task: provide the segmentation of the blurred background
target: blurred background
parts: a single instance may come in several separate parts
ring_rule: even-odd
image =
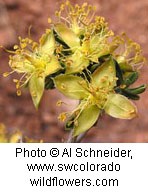
[[[39,139],[43,139],[44,142],[62,142],[68,137],[68,132],[64,132],[64,124],[57,120],[58,115],[63,109],[66,110],[71,106],[60,107],[56,107],[56,101],[61,98],[64,98],[54,90],[50,91],[45,91],[39,110],[37,112],[33,105],[29,92],[24,89],[21,97],[16,97],[16,92],[15,85],[12,81],[13,76],[9,76],[8,78],[2,78],[2,72],[9,71],[8,62],[8,54],[0,50],[0,122],[5,124],[8,130],[20,129],[23,133],[31,138]],[[28,29],[31,24],[32,26],[31,32],[33,40],[37,40],[42,34],[48,26],[47,20],[49,16],[54,18],[54,13],[59,7],[59,5],[64,1],[58,0],[28,0],[30,1],[22,0],[0,0],[0,44],[10,49],[14,46],[13,45],[18,43],[18,36],[25,37],[28,35]],[[146,0],[137,1],[133,0],[87,0],[87,2],[96,6],[98,15],[104,16],[109,23],[110,28],[116,33],[126,32],[129,37],[142,45],[144,57],[148,58],[148,1]],[[115,119],[105,115],[101,116],[96,127],[89,131],[83,142],[148,142],[148,91],[142,94],[140,100],[135,102],[139,111],[139,117],[132,120],[125,120]],[[141,76],[137,84],[148,83],[148,68],[146,64],[141,71]],[[72,3],[82,3],[85,1],[79,0],[71,0]],[[66,102],[73,105],[74,106],[76,102]]]

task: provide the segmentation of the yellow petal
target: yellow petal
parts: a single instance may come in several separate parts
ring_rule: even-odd
[[[48,31],[44,34],[42,36],[39,41],[40,43],[40,49],[42,53],[43,51],[43,53],[52,55],[54,53],[55,47],[55,41],[54,37],[53,32],[49,30],[50,31]]]
[[[89,94],[87,90],[85,89],[87,86],[85,80],[84,80],[81,78],[76,76],[70,75],[61,75],[59,76],[58,76],[54,79],[55,83],[56,86],[58,90],[66,96],[73,99],[81,99],[86,98]]]
[[[31,95],[34,105],[36,108],[37,110],[42,96],[43,94],[44,89],[44,85],[45,77],[41,77],[41,76],[39,77],[38,75],[34,74],[29,81],[29,88]]]
[[[7,135],[7,131],[5,125],[1,123],[0,124],[0,143],[7,143],[8,141]]]
[[[80,115],[77,120],[77,124],[74,128],[74,136],[77,136],[82,133],[86,131],[92,127],[94,125],[98,118],[100,113],[100,109],[95,105],[91,105],[89,106],[83,110],[81,114]]]
[[[84,70],[89,64],[89,60],[85,58],[83,54],[81,52],[77,51],[72,55],[72,56],[68,58],[71,63],[68,64],[67,62],[66,67],[66,74],[68,74],[80,72]]]
[[[90,40],[90,52],[92,53],[90,57],[90,60],[94,62],[98,62],[98,58],[104,55],[105,55],[109,54],[110,50],[109,52],[109,43],[108,43],[106,38],[105,37],[101,37],[97,35],[93,36]]]
[[[53,55],[50,62],[46,64],[45,74],[46,76],[54,73],[61,69],[61,66],[57,58]]]
[[[10,143],[16,143],[20,142],[21,139],[22,141],[22,132],[18,130],[12,134],[9,140]]]
[[[92,74],[94,84],[99,87],[105,87],[113,89],[116,85],[116,74],[115,65],[112,59],[109,59],[111,60],[105,62],[99,67],[97,69],[93,74],[93,76]]]
[[[71,47],[72,50],[74,50],[78,47],[80,46],[80,40],[76,35],[74,32],[64,25],[65,24],[60,23],[60,24],[55,25],[55,29],[58,34],[66,44],[70,47]]]
[[[137,116],[137,109],[135,105],[129,100],[124,96],[119,94],[110,94],[108,97],[107,103],[106,104],[104,108],[105,112],[111,116],[116,118],[125,119],[131,119]]]
[[[9,62],[10,67],[18,73],[29,73],[33,72],[35,68],[34,67],[28,59],[25,58],[27,57],[23,57],[19,55],[14,55],[10,61]]]

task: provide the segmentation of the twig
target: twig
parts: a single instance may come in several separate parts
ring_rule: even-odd
[[[73,137],[73,128],[70,132],[68,139],[66,142],[67,143],[80,143],[85,136],[87,132],[87,131],[75,137]]]

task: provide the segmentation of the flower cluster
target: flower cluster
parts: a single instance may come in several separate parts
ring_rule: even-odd
[[[10,57],[9,64],[12,71],[3,75],[6,76],[14,72],[22,75],[20,79],[14,79],[16,86],[18,95],[22,94],[20,88],[24,86],[29,88],[35,107],[38,108],[44,89],[51,89],[56,88],[63,94],[69,98],[79,100],[79,103],[75,110],[71,112],[65,112],[60,114],[59,119],[66,122],[66,129],[73,129],[73,135],[77,136],[91,128],[95,124],[98,119],[100,114],[104,112],[115,118],[128,119],[134,118],[137,114],[137,108],[129,99],[135,100],[139,99],[139,94],[145,91],[147,85],[142,85],[135,88],[131,88],[131,85],[138,79],[140,66],[141,67],[145,60],[139,45],[130,39],[124,34],[117,36],[108,28],[108,25],[103,17],[95,16],[96,8],[86,3],[80,6],[76,4],[74,7],[68,0],[60,6],[60,10],[55,12],[58,21],[54,22],[49,18],[50,27],[40,39],[38,43],[29,38],[19,38],[20,44],[14,46],[14,51],[11,51],[12,55]]]
[[[0,143],[22,143],[20,142],[25,143],[40,143],[44,142],[41,140],[37,140],[29,138],[26,136],[24,136],[22,132],[18,129],[14,129],[10,132],[3,123],[0,123]]]

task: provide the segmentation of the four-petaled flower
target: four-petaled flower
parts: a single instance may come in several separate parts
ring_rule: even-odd
[[[55,84],[59,91],[63,93],[64,95],[73,99],[81,100],[78,106],[72,113],[71,116],[72,120],[69,122],[73,122],[74,136],[78,136],[81,133],[85,132],[93,126],[97,120],[100,114],[103,110],[112,117],[124,119],[129,119],[134,118],[137,114],[137,110],[135,105],[124,96],[114,93],[114,88],[117,80],[116,75],[115,64],[112,58],[110,58],[109,61],[104,62],[91,76],[90,82],[86,79],[73,75],[60,75],[55,78]]]
[[[55,46],[55,42],[53,34],[53,32],[49,30],[40,38],[39,44],[35,42],[28,38],[24,39],[19,38],[20,40],[20,46],[16,45],[14,47],[15,51],[11,53],[15,54],[14,55],[10,57],[9,64],[12,70],[13,71],[9,73],[5,73],[4,76],[16,72],[19,74],[23,74],[21,78],[19,80],[15,79],[14,78],[14,82],[16,82],[17,94],[20,95],[21,93],[20,88],[23,86],[28,86],[32,97],[33,102],[36,108],[38,108],[39,103],[43,94],[46,76],[50,75],[58,71],[61,67],[57,57],[54,54]]]
[[[67,45],[72,53],[71,55],[66,57],[65,63],[66,69],[66,74],[76,73],[82,71],[89,66],[90,62],[98,63],[98,58],[104,55],[106,55],[110,53],[110,44],[108,38],[112,36],[113,32],[108,29],[108,25],[103,17],[100,17],[96,16],[95,18],[95,8],[92,6],[85,3],[81,6],[78,5],[72,6],[70,2],[68,0],[66,3],[61,5],[60,11],[56,14],[59,18],[58,24],[54,24],[54,29],[57,34],[62,41],[67,44]],[[66,16],[63,14],[66,13]],[[94,20],[93,22],[91,21]]]

